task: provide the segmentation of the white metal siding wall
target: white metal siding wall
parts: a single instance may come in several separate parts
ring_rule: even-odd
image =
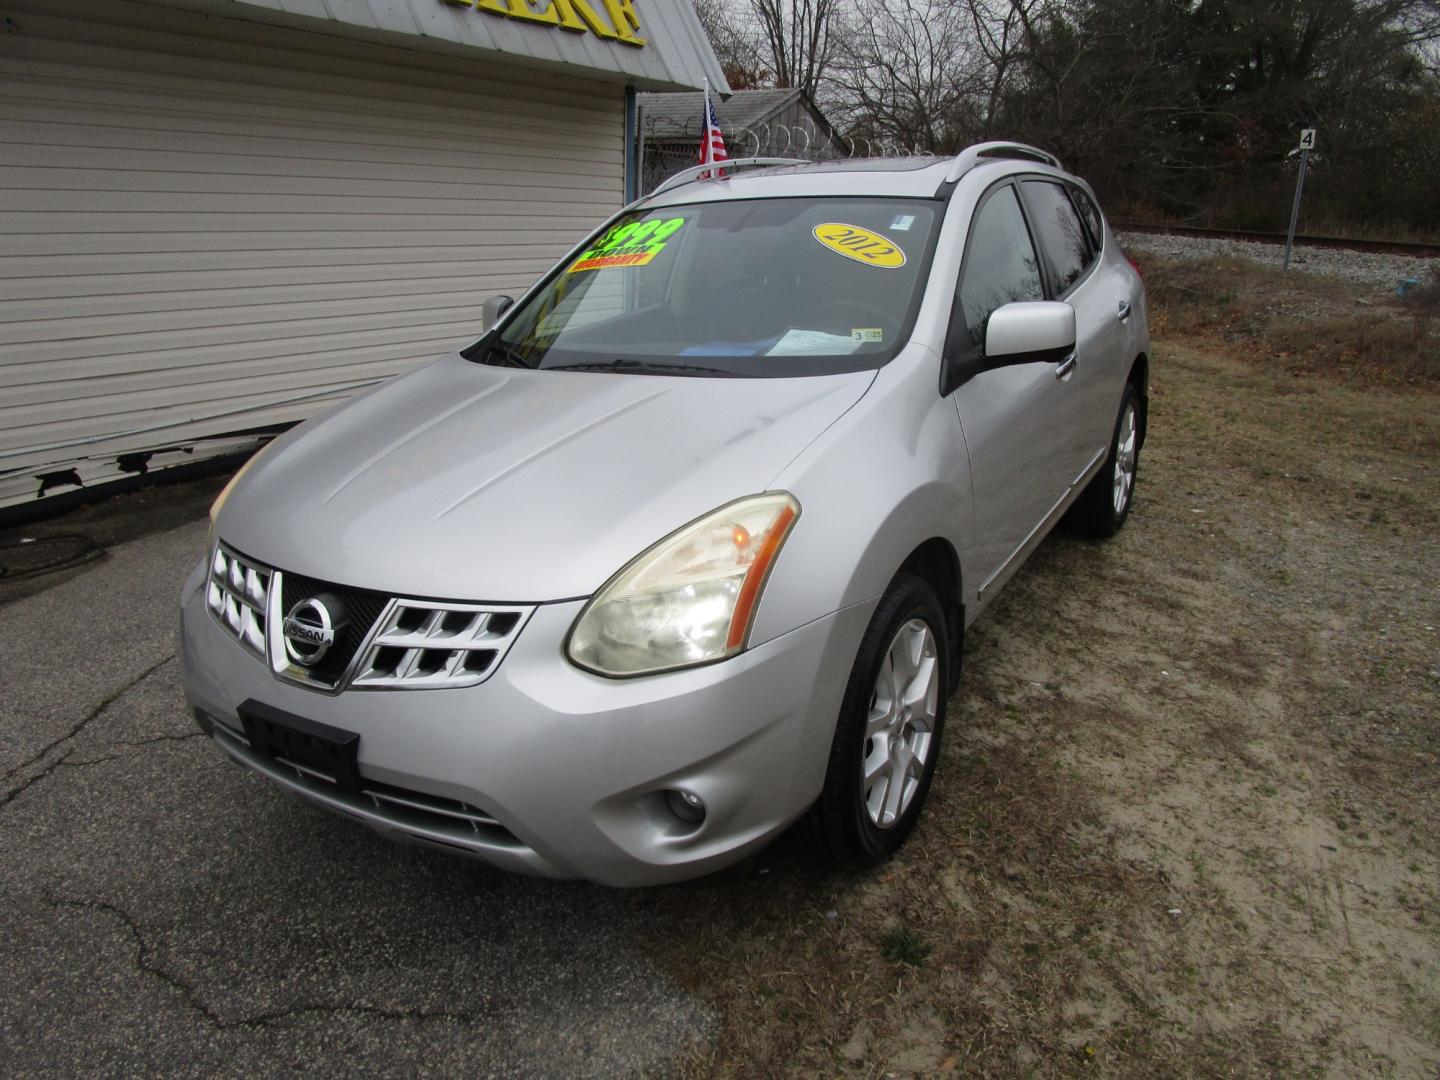
[[[612,85],[465,60],[121,2],[0,0],[13,29],[0,35],[0,506],[36,496],[39,474],[74,468],[86,482],[116,477],[118,453],[192,446],[207,436],[302,418],[361,383],[405,371],[476,336],[482,299],[495,292],[517,293],[623,199],[623,91]],[[151,466],[178,459],[174,452],[157,454]]]

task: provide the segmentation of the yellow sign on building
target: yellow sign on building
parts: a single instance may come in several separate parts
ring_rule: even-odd
[[[447,3],[470,8],[498,16],[547,25],[579,33],[591,32],[600,37],[636,47],[645,47],[646,40],[638,36],[640,21],[632,0],[586,0],[442,0]],[[598,13],[595,6],[602,7],[606,15]]]

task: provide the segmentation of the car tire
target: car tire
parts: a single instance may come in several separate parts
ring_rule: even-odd
[[[1134,385],[1126,383],[1108,454],[1103,466],[1091,479],[1067,516],[1067,525],[1082,535],[1097,539],[1107,539],[1114,536],[1124,524],[1133,505],[1138,472],[1139,456],[1144,419],[1141,401]]]
[[[886,861],[913,831],[934,775],[944,726],[950,652],[946,638],[946,621],[935,592],[924,579],[902,572],[886,590],[863,636],[840,709],[822,793],[801,822],[800,836],[821,860],[853,868],[869,868]]]

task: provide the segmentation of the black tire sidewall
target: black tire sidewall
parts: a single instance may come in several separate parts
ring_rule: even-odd
[[[1143,403],[1133,382],[1127,382],[1115,418],[1107,452],[1101,467],[1091,478],[1065,518],[1066,527],[1084,536],[1101,540],[1115,536],[1126,521],[1134,504],[1139,476],[1140,449],[1138,436],[1144,422]],[[1133,404],[1136,410],[1137,439],[1134,474],[1130,491],[1123,510],[1117,514],[1114,506],[1113,487],[1115,466],[1118,455],[1118,438],[1125,410]]]
[[[898,577],[882,599],[863,638],[841,708],[825,795],[829,810],[841,816],[840,824],[848,862],[865,868],[887,860],[906,841],[918,820],[937,766],[946,715],[946,688],[949,684],[949,654],[944,615],[932,589],[922,579],[906,574]],[[889,645],[901,626],[917,617],[926,623],[935,639],[940,682],[937,710],[929,755],[918,788],[908,808],[893,826],[881,829],[870,820],[863,797],[861,772],[866,740],[864,734],[874,688]]]
[[[1111,533],[1116,532],[1124,525],[1134,503],[1139,480],[1140,434],[1143,422],[1139,398],[1133,383],[1127,383],[1124,391],[1112,434],[1110,449],[1102,475],[1110,492],[1109,506],[1112,522]],[[1114,510],[1113,493],[1114,472],[1118,456],[1120,430],[1128,407],[1135,408],[1135,433],[1136,443],[1131,484],[1124,506],[1118,513]]]

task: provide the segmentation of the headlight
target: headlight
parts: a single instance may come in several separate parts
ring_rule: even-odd
[[[722,659],[743,650],[767,575],[799,512],[799,503],[786,492],[747,497],[721,508],[671,534],[629,563],[589,601],[572,628],[566,655],[579,666],[603,675],[620,677],[654,673]]]

